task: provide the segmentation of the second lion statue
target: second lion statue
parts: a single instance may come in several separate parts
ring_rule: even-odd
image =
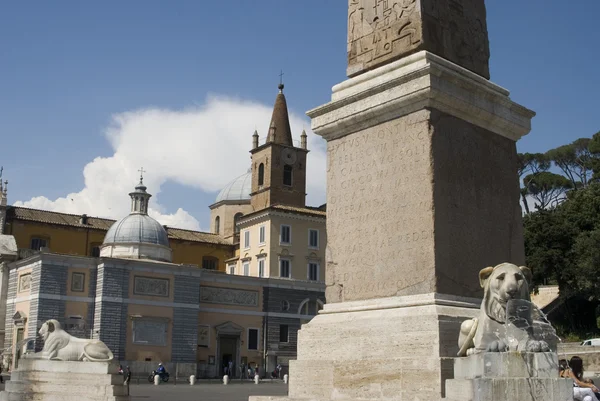
[[[458,342],[459,350],[458,356],[465,356],[480,352],[503,352],[508,350],[508,342],[506,336],[506,311],[507,303],[511,300],[519,300],[530,301],[530,293],[529,284],[533,276],[530,269],[524,266],[519,267],[510,263],[503,263],[493,267],[488,267],[481,270],[479,274],[480,285],[484,290],[484,297],[482,301],[478,318],[467,320],[462,323]],[[545,352],[549,350],[548,344],[544,341],[538,341],[528,338],[525,350],[531,352]]]
[[[114,357],[109,348],[101,340],[83,339],[75,337],[63,330],[61,325],[56,319],[51,319],[44,323],[38,333],[44,340],[44,346],[41,352],[36,353],[31,356],[33,358],[39,358],[51,360],[105,362],[112,361]]]

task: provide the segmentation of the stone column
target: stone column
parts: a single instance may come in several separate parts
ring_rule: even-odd
[[[333,88],[332,101],[307,113],[312,119],[312,130],[327,140],[327,235],[326,304],[323,311],[299,332],[297,361],[291,361],[289,394],[291,399],[390,400],[439,399],[445,395],[445,380],[452,378],[460,323],[477,315],[482,293],[477,276],[482,268],[504,262],[523,263],[524,256],[515,141],[530,131],[530,121],[535,113],[511,101],[508,91],[488,81],[488,47],[483,0],[349,0],[349,79]]]

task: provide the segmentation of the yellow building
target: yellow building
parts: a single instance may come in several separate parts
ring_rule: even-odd
[[[21,256],[27,256],[41,250],[48,252],[60,254],[98,257],[105,235],[115,220],[39,210],[21,207],[8,206],[6,212],[6,223],[4,234],[14,236]],[[214,270],[225,271],[225,261],[234,255],[234,249],[231,244],[220,236],[215,234],[169,227],[165,227],[172,252],[172,262],[178,264],[191,264]]]

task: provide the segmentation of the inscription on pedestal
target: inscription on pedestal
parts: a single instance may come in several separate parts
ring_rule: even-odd
[[[328,142],[328,233],[327,302],[336,302],[417,293],[434,285],[433,217],[432,204],[431,136],[427,119],[429,111],[421,111],[394,121],[389,122]],[[343,266],[343,271],[337,272],[335,266]]]
[[[351,77],[420,50],[427,50],[458,64],[489,79],[489,47],[484,0],[349,0],[348,29],[348,67],[347,74]]]

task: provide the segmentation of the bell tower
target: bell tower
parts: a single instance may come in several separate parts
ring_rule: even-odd
[[[306,166],[307,152],[306,134],[303,130],[299,147],[294,146],[290,126],[286,99],[283,93],[284,85],[280,83],[267,136],[263,143],[259,143],[257,131],[253,135],[253,148],[250,152],[252,161],[252,182],[251,203],[254,210],[259,210],[275,204],[280,204],[301,207],[305,207],[306,191]]]

